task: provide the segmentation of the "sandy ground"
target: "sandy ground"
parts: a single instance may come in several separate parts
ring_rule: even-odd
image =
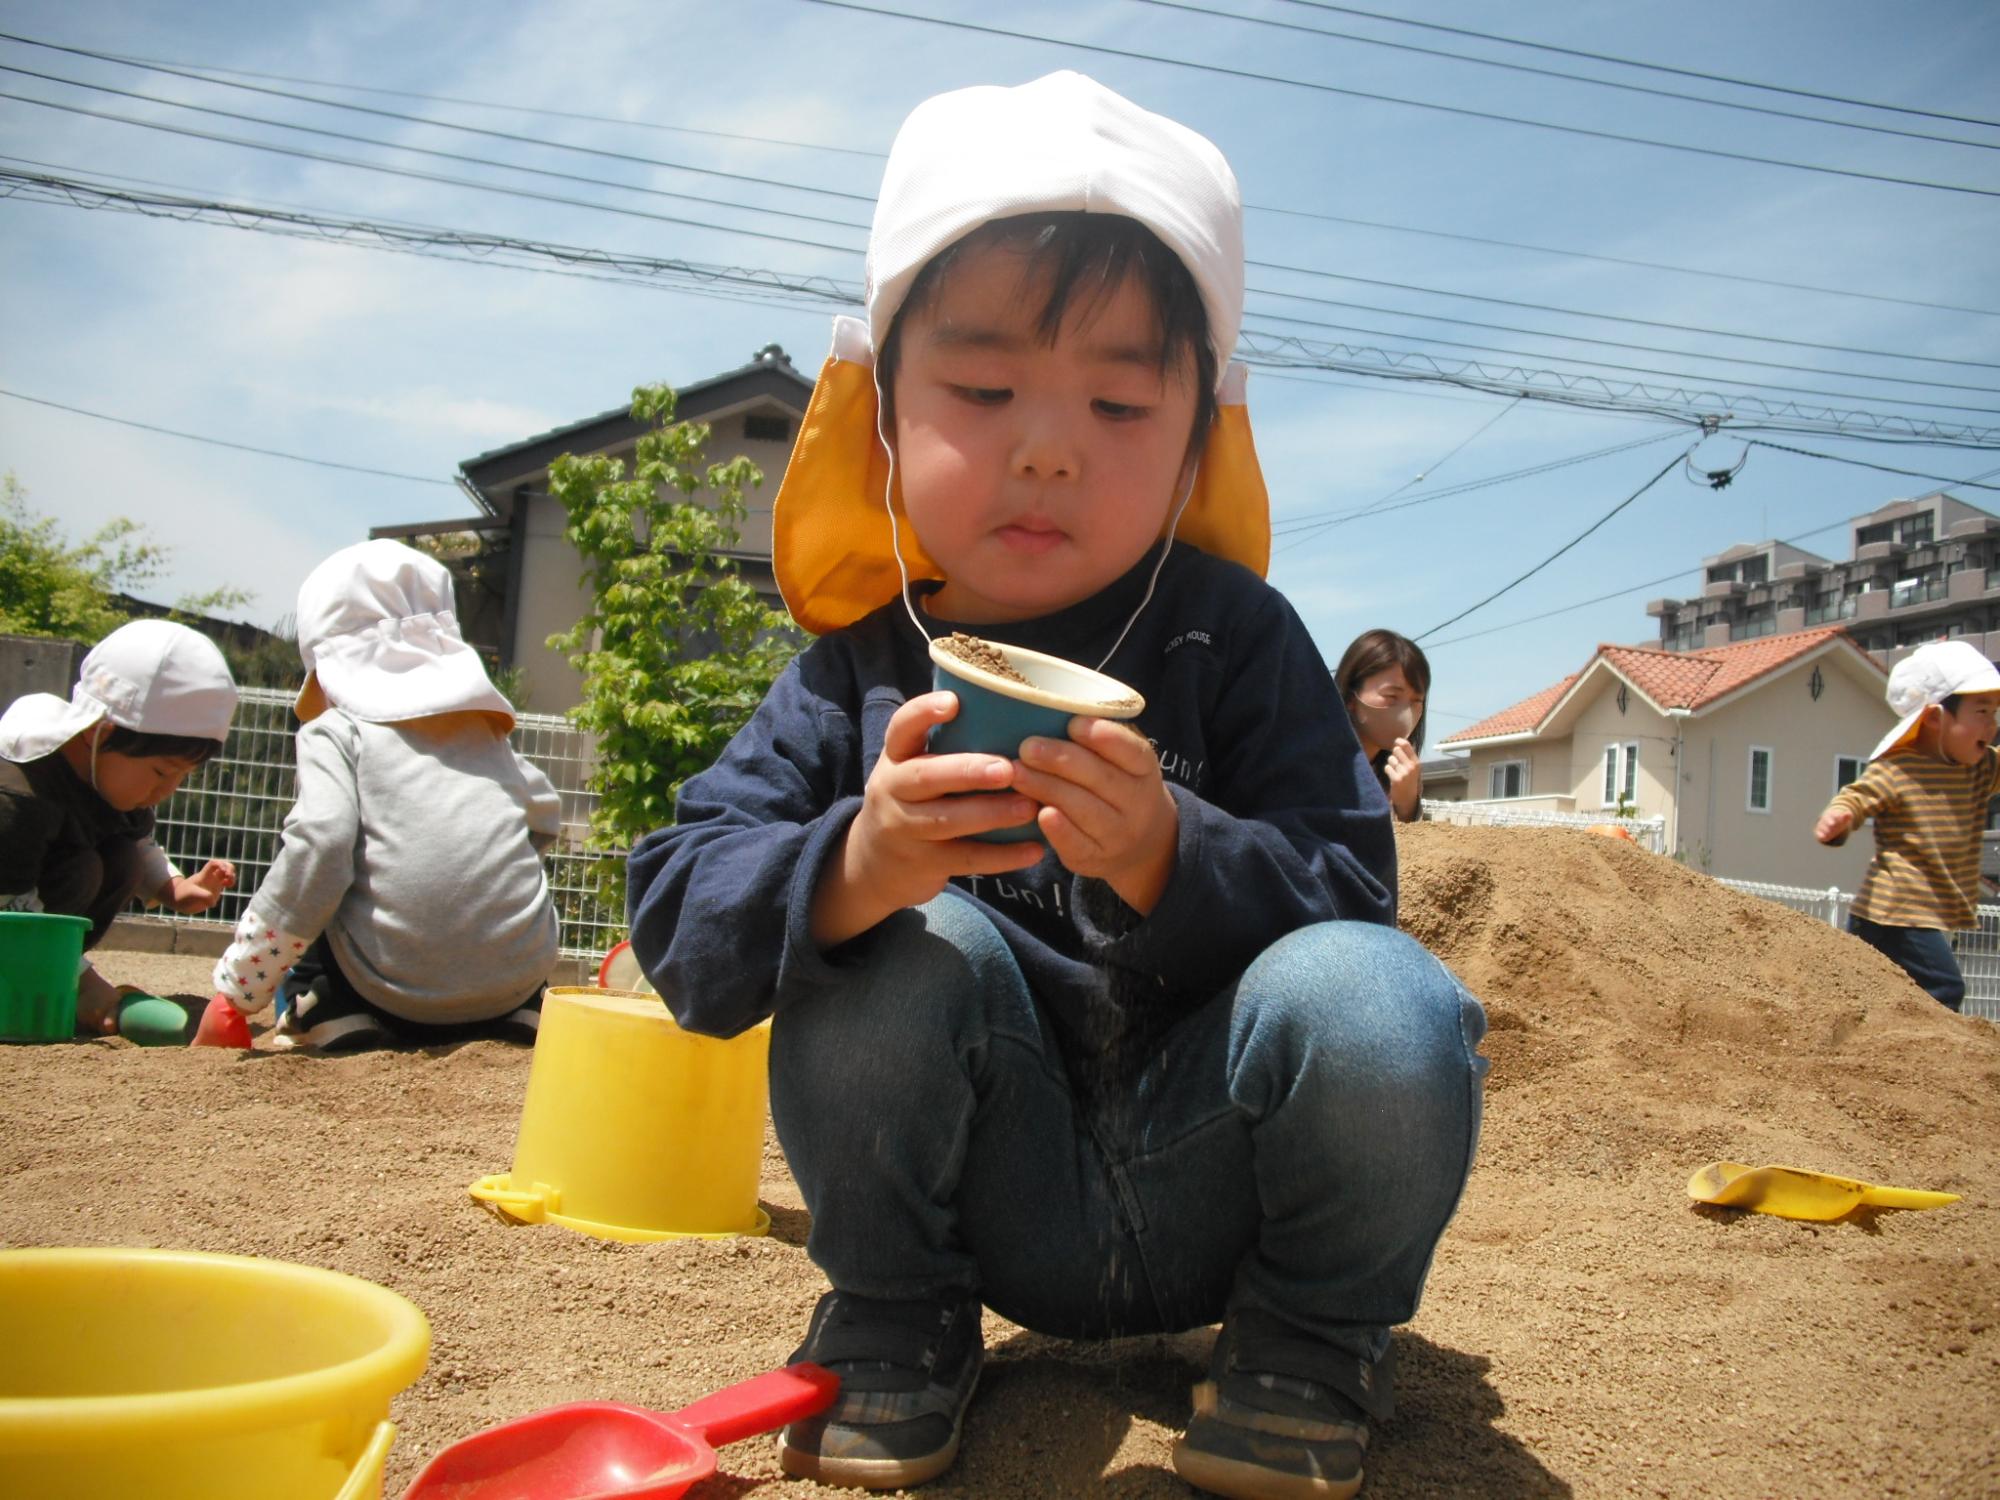
[[[2000,1031],[1944,1012],[1859,942],[1626,845],[1581,834],[1421,826],[1404,832],[1404,925],[1443,955],[1489,1005],[1493,1064],[1481,1158],[1400,1351],[1399,1414],[1377,1430],[1365,1496],[1995,1496],[2000,1478]],[[441,1444],[494,1421],[566,1399],[605,1397],[669,1408],[785,1360],[823,1283],[803,1252],[805,1213],[773,1142],[766,1147],[762,1198],[774,1222],[770,1238],[628,1246],[496,1220],[467,1199],[470,1180],[508,1167],[531,1055],[497,1045],[341,1059],[143,1049],[110,1041],[0,1049],[0,1245],[160,1245],[266,1255],[340,1269],[395,1288],[427,1312],[435,1337],[427,1373],[397,1401],[391,1496]],[[989,1368],[956,1468],[923,1492],[934,1496],[1188,1496],[1167,1455],[1213,1333],[1078,1346],[1030,1335],[988,1316]],[[1867,1212],[1824,1226],[1691,1205],[1683,1187],[1694,1167],[1719,1157],[1797,1165],[1966,1195],[1935,1212]],[[778,1476],[767,1440],[733,1446],[698,1500],[824,1493]],[[185,996],[205,989],[207,960],[113,953],[101,965],[114,978]]]

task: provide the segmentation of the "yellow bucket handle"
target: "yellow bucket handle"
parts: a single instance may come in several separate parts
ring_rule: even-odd
[[[387,1457],[397,1432],[394,1423],[384,1420],[377,1423],[369,1443],[349,1476],[332,1500],[379,1500]]]
[[[514,1188],[509,1173],[482,1177],[470,1185],[468,1191],[474,1199],[490,1205],[509,1217],[528,1223],[543,1222],[560,1207],[560,1188],[538,1182],[528,1189]]]

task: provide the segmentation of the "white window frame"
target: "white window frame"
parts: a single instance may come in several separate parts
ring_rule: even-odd
[[[1636,775],[1639,747],[1637,742],[1612,742],[1605,746],[1602,761],[1603,775],[1600,782],[1600,793],[1606,793],[1608,783],[1608,795],[1603,795],[1600,806],[1607,809],[1617,808],[1622,797],[1625,803],[1636,806]]]
[[[1530,760],[1523,758],[1493,761],[1488,767],[1490,800],[1513,800],[1530,796]],[[1502,773],[1511,766],[1519,769],[1519,790],[1511,795],[1495,790],[1496,785],[1503,779]]]
[[[1746,772],[1746,811],[1768,816],[1773,810],[1774,794],[1775,753],[1773,747],[1752,745],[1749,750]],[[1759,755],[1765,756],[1765,805],[1758,806],[1755,799],[1756,785],[1756,762]]]
[[[1833,766],[1833,791],[1835,795],[1854,779],[1858,779],[1866,767],[1867,761],[1864,755],[1835,754]],[[1844,760],[1854,762],[1855,770],[1854,777],[1848,782],[1841,781],[1841,764]]]

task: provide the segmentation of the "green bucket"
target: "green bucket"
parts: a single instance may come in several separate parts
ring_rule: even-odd
[[[68,1040],[75,1034],[79,968],[85,939],[92,924],[85,917],[48,913],[0,912],[0,1041],[37,1041]]]

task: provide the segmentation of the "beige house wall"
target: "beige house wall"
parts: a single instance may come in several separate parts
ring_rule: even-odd
[[[1607,804],[1603,792],[1605,750],[1612,745],[1638,747],[1633,803],[1639,816],[1650,817],[1666,812],[1672,788],[1673,726],[1635,690],[1627,691],[1627,708],[1622,714],[1617,707],[1617,690],[1621,683],[1615,676],[1605,675],[1593,679],[1593,697],[1582,709],[1572,731],[1569,751],[1571,792],[1577,812],[1613,812],[1616,798]],[[1624,755],[1621,749],[1618,777],[1622,788]]]
[[[1662,715],[1632,689],[1623,715],[1616,706],[1617,676],[1599,669],[1593,676],[1570,733],[1561,738],[1476,748],[1468,753],[1471,800],[1487,800],[1491,766],[1506,759],[1530,761],[1530,794],[1514,803],[1518,808],[1583,813],[1604,812],[1603,759],[1607,744],[1638,744],[1635,806],[1639,816],[1665,816],[1668,842],[1691,866],[1718,876],[1808,887],[1857,890],[1872,853],[1872,837],[1864,831],[1838,850],[1821,846],[1810,835],[1813,824],[1835,790],[1835,760],[1840,754],[1864,758],[1894,722],[1883,700],[1883,678],[1843,648],[1794,664],[1738,698],[1693,717]],[[1772,751],[1770,812],[1751,812],[1748,806],[1751,746]],[[1822,691],[1816,700],[1809,687],[1817,665]]]
[[[548,636],[568,629],[589,610],[589,595],[579,581],[584,567],[576,550],[564,537],[566,518],[560,503],[545,494],[545,475],[528,486],[521,578],[513,644],[513,663],[525,670],[526,686],[521,706],[529,711],[561,714],[580,700],[581,677],[562,654],[547,647]],[[751,411],[769,411],[796,425],[796,414],[775,401],[762,401],[707,417],[712,435],[699,461],[702,468],[746,455],[763,472],[763,484],[745,493],[746,514],[738,549],[746,557],[768,560],[771,554],[773,501],[790,456],[790,443],[745,439],[742,416]],[[633,448],[607,451],[631,467]]]
[[[1837,850],[1821,846],[1812,838],[1812,826],[1834,792],[1836,755],[1865,756],[1894,723],[1882,697],[1882,680],[1833,653],[1793,667],[1746,696],[1687,722],[1679,826],[1669,825],[1691,865],[1719,876],[1801,886],[1858,889],[1872,852],[1872,836],[1865,832]],[[1771,750],[1770,812],[1748,810],[1751,747]],[[1823,691],[1816,702],[1809,693],[1813,665],[1820,665]]]

